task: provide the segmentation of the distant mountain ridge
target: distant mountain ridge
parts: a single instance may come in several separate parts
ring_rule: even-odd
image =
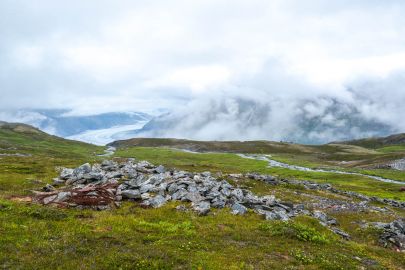
[[[337,142],[337,143],[344,144],[361,146],[367,148],[377,148],[387,146],[398,145],[405,144],[405,133],[399,133],[401,134],[396,134],[385,137],[376,137],[354,140]]]
[[[332,98],[325,98],[318,100],[302,100],[281,112],[281,108],[269,103],[260,103],[255,100],[246,98],[235,98],[231,100],[214,100],[208,101],[204,104],[178,111],[171,112],[154,118],[141,129],[132,132],[133,137],[179,138],[193,140],[218,140],[222,141],[243,140],[256,140],[289,141],[304,144],[323,144],[332,141],[342,141],[375,136],[384,136],[398,132],[393,127],[382,121],[368,117],[361,112],[352,104],[348,104]],[[290,105],[285,103],[286,107]]]
[[[57,110],[27,110],[5,111],[0,111],[0,120],[4,120],[10,122],[22,122],[33,126],[50,134],[72,139],[84,141],[97,144],[103,144],[118,139],[129,138],[124,131],[140,128],[153,117],[148,114],[140,112],[113,112],[81,116],[69,115],[70,111],[62,109]],[[97,132],[101,133],[102,140]]]

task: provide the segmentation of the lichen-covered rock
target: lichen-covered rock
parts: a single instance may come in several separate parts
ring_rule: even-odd
[[[238,203],[234,203],[236,204],[233,204],[231,210],[232,208],[232,214],[238,215],[242,215],[246,214],[247,210],[248,209],[244,206]]]
[[[134,199],[140,199],[141,197],[141,192],[138,190],[123,190],[121,193],[121,194],[123,198]]]
[[[200,201],[202,202],[192,203],[193,210],[199,215],[204,216],[202,215],[207,215],[210,211],[211,206],[209,202],[205,201]]]

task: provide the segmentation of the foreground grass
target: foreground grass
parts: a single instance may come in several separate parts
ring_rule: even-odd
[[[373,269],[400,269],[405,263],[404,257],[394,252],[375,246],[370,246],[368,241],[375,242],[376,238],[360,243],[343,241],[321,226],[314,219],[301,217],[290,223],[264,221],[258,215],[251,213],[244,217],[231,215],[228,209],[219,210],[206,217],[200,217],[188,212],[179,212],[175,210],[176,203],[171,203],[159,209],[143,209],[129,202],[117,210],[100,212],[56,209],[5,201],[0,202],[0,231],[2,235],[0,239],[0,267],[6,268],[41,269],[183,269],[352,269],[359,268],[367,262],[372,262]]]

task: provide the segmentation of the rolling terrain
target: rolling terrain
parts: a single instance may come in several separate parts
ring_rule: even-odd
[[[380,241],[381,230],[363,225],[373,222],[389,222],[405,217],[404,209],[371,200],[366,208],[360,206],[360,199],[320,189],[309,189],[291,180],[306,181],[318,184],[330,184],[340,191],[352,191],[365,196],[405,201],[405,194],[401,185],[374,180],[365,176],[337,174],[332,172],[299,171],[280,167],[272,167],[264,160],[247,159],[236,154],[270,155],[273,160],[308,168],[332,169],[384,177],[405,182],[405,173],[382,166],[405,157],[405,144],[399,140],[391,144],[386,142],[369,144],[354,142],[335,143],[317,146],[262,141],[242,142],[205,142],[170,139],[134,139],[110,143],[117,150],[111,156],[103,157],[104,147],[64,139],[49,135],[28,125],[0,122],[0,269],[70,269],[75,268],[90,269],[404,269],[405,255],[390,246],[385,247]],[[350,234],[350,240],[345,240],[320,223],[314,216],[300,215],[287,222],[265,219],[251,210],[244,215],[233,215],[228,208],[214,209],[206,216],[200,216],[192,211],[177,211],[176,206],[190,204],[186,202],[171,201],[158,208],[144,208],[137,202],[123,201],[120,207],[103,211],[85,209],[45,206],[32,202],[32,190],[40,190],[58,176],[58,167],[73,168],[88,162],[93,164],[107,158],[119,162],[127,159],[146,160],[156,165],[162,165],[169,170],[182,170],[195,173],[208,171],[218,179],[261,196],[272,195],[286,204],[301,204],[310,211],[322,211],[337,221],[339,229]],[[271,184],[248,177],[249,173],[257,173],[291,181]]]

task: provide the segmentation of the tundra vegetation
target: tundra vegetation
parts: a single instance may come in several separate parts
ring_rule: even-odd
[[[366,177],[328,173],[295,171],[284,168],[268,167],[268,162],[242,158],[235,153],[269,154],[276,160],[313,168],[327,168],[380,176],[401,181],[405,180],[405,173],[380,166],[405,156],[405,144],[386,145],[374,142],[363,145],[349,143],[312,146],[266,142],[203,142],[162,139],[139,139],[114,143],[118,150],[111,156],[103,158],[104,147],[66,140],[49,135],[26,125],[1,124],[0,129],[0,231],[0,268],[9,269],[287,269],[404,269],[405,253],[381,241],[382,227],[366,225],[375,222],[388,223],[405,217],[404,209],[376,202],[370,202],[367,208],[357,208],[360,199],[347,197],[323,190],[307,188],[286,182],[275,185],[246,176],[249,172],[273,176],[279,179],[306,180],[321,184],[327,183],[340,190],[352,191],[363,195],[405,201],[405,193],[398,184],[380,182]],[[213,209],[206,215],[199,215],[193,211],[179,211],[179,205],[191,206],[189,202],[170,201],[158,208],[142,207],[140,202],[124,201],[116,208],[100,211],[42,205],[31,201],[32,190],[40,191],[46,184],[52,184],[60,167],[74,168],[86,163],[101,163],[105,158],[120,162],[132,158],[163,166],[168,170],[174,169],[197,173],[208,171],[233,185],[261,196],[274,195],[278,200],[294,204],[305,204],[312,211],[320,209],[338,223],[339,229],[350,234],[350,239],[345,239],[332,231],[314,216],[300,215],[287,221],[267,220],[252,210],[243,215],[234,215],[229,208]],[[185,152],[178,149],[198,150],[204,153]],[[242,174],[242,177],[228,178],[229,174]],[[381,212],[373,209],[386,209]]]

